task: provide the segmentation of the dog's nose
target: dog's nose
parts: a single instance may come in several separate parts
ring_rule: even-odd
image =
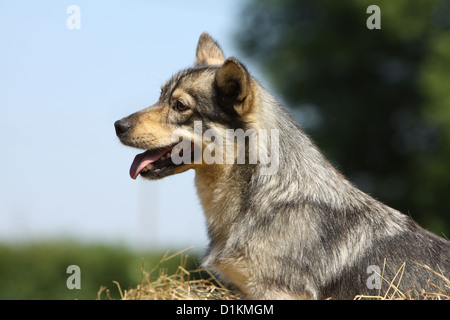
[[[114,123],[116,134],[119,138],[125,134],[130,128],[130,126],[129,122],[123,119],[121,120],[119,120]]]

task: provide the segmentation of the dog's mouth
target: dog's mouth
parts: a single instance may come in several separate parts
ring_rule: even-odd
[[[176,164],[172,161],[172,151],[176,145],[176,144],[163,148],[160,148],[146,151],[137,155],[134,159],[129,171],[131,179],[136,179],[140,175],[147,178],[160,178],[169,175],[173,172],[176,167],[180,167],[184,165],[184,163]],[[180,150],[178,155],[183,156],[183,149]],[[192,155],[194,147],[192,145],[191,151]]]

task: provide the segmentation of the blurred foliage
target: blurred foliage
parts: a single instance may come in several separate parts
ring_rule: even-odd
[[[111,298],[116,299],[120,298],[120,292],[114,281],[118,282],[122,291],[134,288],[141,282],[143,276],[142,267],[149,273],[161,260],[163,253],[154,252],[146,253],[138,253],[127,248],[118,246],[84,245],[66,241],[18,245],[12,246],[0,245],[0,299],[96,299],[101,287],[107,287],[99,297],[103,299]],[[81,276],[81,289],[68,290],[66,283],[71,274],[66,272],[68,266],[75,265],[80,266]],[[165,270],[170,273],[175,273],[180,263],[179,256],[174,258],[161,264],[161,270]],[[186,270],[193,270],[198,268],[193,258],[187,260]],[[155,278],[159,275],[159,269],[154,273]]]
[[[422,225],[438,234],[450,236],[450,106],[450,0],[388,0],[376,1],[354,0],[339,1],[329,0],[251,0],[244,8],[236,38],[239,46],[247,57],[259,65],[275,90],[291,109],[296,119],[338,169],[363,190],[391,206],[411,216]],[[365,22],[371,15],[366,12],[368,5],[377,4],[381,10],[381,30],[368,30]]]

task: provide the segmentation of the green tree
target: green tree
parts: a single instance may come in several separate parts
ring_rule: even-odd
[[[242,11],[242,23],[236,35],[238,45],[247,57],[258,63],[276,91],[291,109],[296,119],[335,165],[359,187],[385,203],[411,216],[422,225],[437,233],[450,235],[450,110],[450,1],[396,0],[373,1],[355,0],[337,1],[331,0],[251,0]],[[381,11],[381,29],[368,30],[366,23],[371,14],[366,13],[367,6],[377,4]]]

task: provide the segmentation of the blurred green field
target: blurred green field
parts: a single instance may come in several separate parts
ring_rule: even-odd
[[[89,245],[68,241],[59,241],[14,245],[0,244],[0,299],[77,299],[90,300],[97,299],[100,288],[105,287],[100,296],[101,299],[120,299],[120,292],[115,282],[119,283],[122,290],[126,290],[135,286],[141,282],[142,276],[142,268],[150,272],[159,262],[165,252],[137,252],[124,246]],[[71,274],[66,272],[69,265],[76,265],[80,267],[81,275],[81,289],[68,289],[66,283]],[[171,273],[175,272],[180,262],[177,257],[161,264],[161,268]],[[196,263],[197,259],[188,252],[189,258],[185,269],[192,270],[197,268]],[[156,271],[155,277],[159,275]]]

